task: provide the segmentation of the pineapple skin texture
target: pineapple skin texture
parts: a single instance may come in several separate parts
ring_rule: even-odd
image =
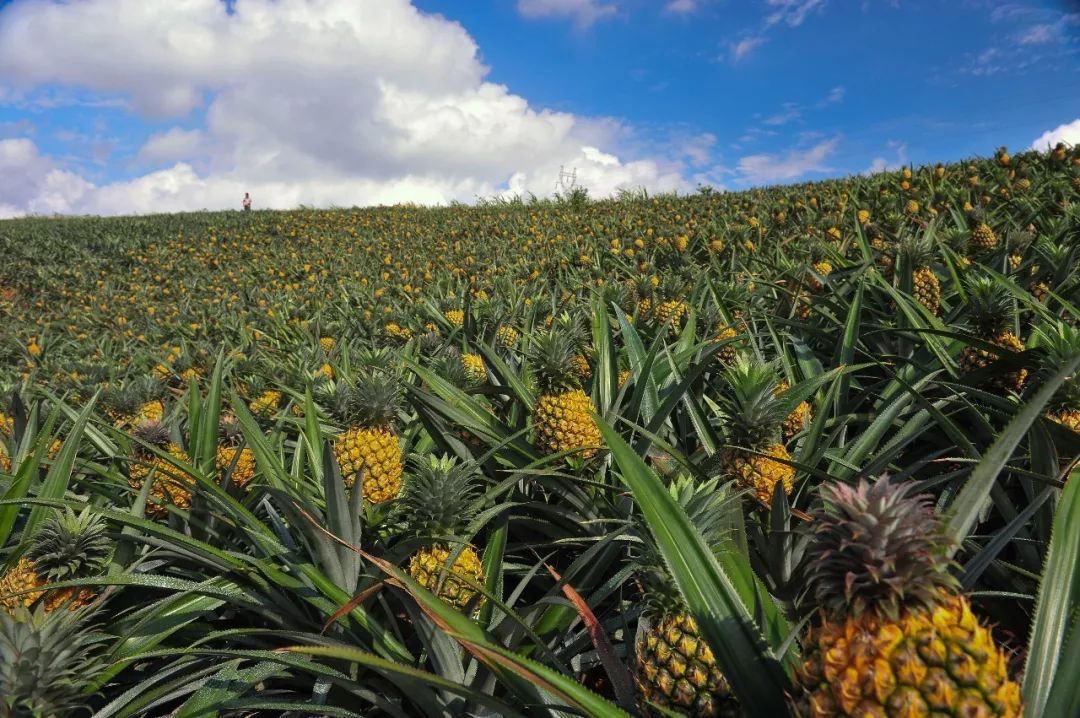
[[[556,394],[547,394],[540,397],[534,412],[534,421],[540,446],[549,453],[556,453],[585,448],[577,454],[586,459],[594,457],[601,442],[600,431],[590,413],[594,408],[590,398],[580,388]]]
[[[1080,433],[1080,410],[1065,410],[1052,415],[1048,418],[1070,429],[1075,432]]]
[[[664,326],[668,326],[671,333],[675,334],[679,331],[682,320],[687,311],[687,305],[680,301],[673,300],[659,303],[654,312],[654,316],[658,325]]]
[[[992,250],[996,248],[998,244],[998,239],[994,231],[989,225],[982,223],[975,227],[972,231],[969,240],[969,247],[972,251],[979,252],[983,252]]]
[[[723,715],[732,710],[734,701],[727,682],[723,676],[706,641],[700,637],[695,619],[687,613],[678,613],[662,618],[640,635],[635,647],[637,666],[634,677],[639,696],[639,707],[645,715],[657,714],[646,705],[652,703],[670,710],[698,718],[703,718]]]
[[[74,610],[89,603],[96,595],[90,588],[65,588],[46,591],[38,590],[16,596],[6,595],[12,592],[44,587],[48,582],[36,573],[34,560],[23,556],[15,566],[0,578],[0,609],[12,615],[20,604],[28,608],[45,594],[44,608],[48,613],[68,603],[68,610]]]
[[[941,294],[940,281],[934,272],[927,266],[916,268],[912,275],[913,291],[914,298],[934,315],[938,315],[940,308],[940,298]]]
[[[232,466],[233,468],[231,481],[238,486],[243,487],[253,478],[255,471],[255,458],[251,449],[246,447],[240,449],[236,447],[221,445],[217,447],[215,462],[219,481],[224,482],[227,473]],[[233,466],[233,462],[238,453],[239,457],[235,459],[237,465]]]
[[[364,500],[370,503],[381,503],[397,497],[401,490],[403,470],[400,445],[397,437],[388,427],[352,427],[337,437],[334,449],[345,485],[349,490],[353,487],[358,476],[363,472],[362,491]]]
[[[170,503],[182,509],[190,508],[191,492],[186,483],[190,478],[166,460],[156,455],[145,459],[136,457],[129,466],[129,484],[133,490],[140,491],[148,475],[155,469],[154,481],[149,494],[156,501],[148,501],[146,505],[146,515],[153,517],[165,517],[168,513],[167,505]],[[176,443],[170,443],[167,450],[174,460],[187,464],[190,460],[186,452]]]
[[[795,469],[789,465],[773,459],[791,460],[790,454],[782,444],[776,444],[762,451],[766,456],[750,455],[740,452],[729,452],[724,462],[727,475],[734,480],[739,489],[751,489],[758,499],[766,504],[771,504],[774,488],[778,480],[782,482],[785,494],[790,495],[794,487]]]
[[[723,364],[732,364],[736,361],[737,355],[737,351],[734,343],[728,343],[717,352],[715,356],[718,361]],[[739,333],[734,327],[727,326],[719,329],[714,339],[715,342],[720,342],[737,337]]]
[[[476,354],[466,353],[461,356],[464,373],[469,382],[476,384],[482,383],[487,380],[487,372],[482,357]]]
[[[805,690],[795,706],[799,715],[814,718],[841,716],[869,717],[958,715],[982,718],[1019,718],[1022,714],[1019,685],[1008,678],[1006,654],[996,646],[989,629],[978,621],[965,597],[945,594],[936,606],[907,611],[896,621],[882,619],[869,612],[858,618],[850,617],[841,623],[826,623],[810,630],[806,640],[807,657],[797,671],[797,680]]]
[[[410,558],[408,572],[412,578],[429,590],[435,593],[445,602],[462,610],[477,593],[468,583],[484,584],[484,577],[481,560],[475,548],[471,545],[465,546],[456,559],[452,567],[445,574],[445,579],[439,587],[439,582],[445,566],[452,552],[447,546],[437,544],[420,549]]]
[[[972,346],[967,346],[962,350],[960,365],[962,373],[967,373],[984,368],[1000,358],[997,353]],[[1005,373],[992,379],[988,383],[992,386],[1001,390],[1009,390],[1019,393],[1025,385],[1028,372],[1025,367],[1015,371]],[[987,337],[986,341],[1014,352],[1023,352],[1026,346],[1011,331],[1003,331],[991,337]]]

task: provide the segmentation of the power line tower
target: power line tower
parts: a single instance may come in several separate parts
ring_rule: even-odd
[[[567,171],[564,166],[560,166],[558,177],[555,184],[555,191],[565,194],[573,190],[576,186],[576,168]]]

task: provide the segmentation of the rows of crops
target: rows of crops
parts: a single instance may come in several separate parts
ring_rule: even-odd
[[[5,221],[0,235],[0,716],[64,716],[83,708],[98,716],[560,716],[565,715],[1080,716],[1080,484],[1068,478],[1080,453],[1080,148],[1054,150],[756,191],[590,201],[582,191],[551,201],[495,201],[473,207],[348,209]]]

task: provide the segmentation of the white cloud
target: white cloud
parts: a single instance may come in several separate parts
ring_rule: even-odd
[[[766,26],[770,27],[782,22],[791,27],[797,27],[802,24],[812,11],[824,7],[826,0],[767,0],[768,6],[776,9],[764,18]]]
[[[190,130],[174,127],[165,132],[151,135],[140,149],[138,155],[140,160],[152,162],[174,161],[190,157],[196,154],[204,140],[202,131],[196,129]]]
[[[731,54],[734,61],[737,62],[741,61],[757,48],[765,42],[764,36],[750,36],[740,40],[731,46]]]
[[[1059,142],[1063,142],[1072,145],[1080,145],[1080,118],[1071,122],[1066,123],[1045,132],[1036,139],[1031,145],[1031,149],[1045,151],[1048,147],[1052,147]]]
[[[839,142],[838,137],[818,143],[805,150],[792,150],[781,156],[774,154],[757,154],[743,157],[738,161],[737,168],[741,180],[750,184],[763,184],[793,180],[812,172],[821,172],[830,170],[824,163],[827,157],[834,152]]]
[[[665,11],[678,14],[685,14],[695,12],[700,6],[700,0],[669,0],[664,7]]]
[[[517,8],[524,17],[532,19],[543,18],[570,18],[578,28],[587,28],[599,20],[617,14],[617,7],[612,3],[605,3],[594,0],[518,0]]]
[[[15,216],[28,212],[44,214],[65,213],[73,211],[75,204],[93,186],[76,175],[60,168],[50,159],[40,154],[34,142],[27,138],[0,139],[0,195],[4,200],[0,207],[0,218]]]
[[[818,102],[818,107],[824,107],[831,104],[835,104],[843,101],[847,90],[842,86],[837,86],[832,88],[826,96],[822,100]]]
[[[764,119],[762,123],[772,126],[778,126],[786,124],[801,117],[801,112],[798,108],[797,104],[793,103],[784,103],[783,108],[780,112]]]
[[[871,164],[862,174],[869,175],[887,171],[893,171],[898,169],[905,165],[907,161],[907,144],[896,141],[889,141],[887,145],[889,149],[893,150],[895,155],[894,159],[890,160],[881,156],[874,158]]]
[[[58,4],[28,0],[0,10],[0,97],[29,97],[48,86],[95,93],[93,98],[123,102],[142,116],[184,116],[204,107],[206,120],[202,129],[172,129],[149,138],[136,159],[172,165],[135,179],[101,186],[53,181],[49,202],[19,185],[14,196],[0,188],[5,204],[28,211],[88,211],[109,213],[235,207],[244,191],[251,191],[259,206],[468,201],[508,189],[550,195],[560,166],[578,167],[579,182],[597,196],[628,187],[687,190],[680,161],[618,157],[627,128],[617,122],[536,108],[504,86],[488,82],[474,41],[459,24],[420,12],[406,0],[242,0],[229,15],[220,0],[187,0],[163,5],[134,0],[95,0]],[[43,179],[41,168],[64,169],[35,151],[21,171]],[[66,185],[71,194],[65,210],[56,199]],[[579,2],[563,6],[609,7]],[[46,187],[37,179],[26,188]]]

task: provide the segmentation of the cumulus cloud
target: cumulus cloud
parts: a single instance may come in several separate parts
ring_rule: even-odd
[[[170,166],[133,179],[98,187],[71,182],[65,207],[55,198],[64,183],[57,181],[49,202],[22,189],[13,197],[0,189],[7,205],[30,211],[88,211],[108,213],[235,207],[244,191],[251,191],[259,206],[467,201],[509,190],[550,195],[560,166],[577,167],[579,179],[595,196],[638,185],[654,189],[687,189],[679,162],[619,157],[624,127],[617,122],[536,108],[505,86],[489,82],[475,42],[459,24],[418,11],[408,0],[237,0],[230,14],[219,0],[188,0],[162,5],[133,0],[85,0],[76,4],[23,0],[0,11],[0,97],[26,97],[58,88],[92,93],[94,97],[123,104],[139,117],[182,118],[191,129],[173,128],[147,138],[135,159]],[[534,13],[577,8],[595,22],[614,5],[564,0],[521,0]],[[63,170],[35,150],[26,170],[42,178],[41,166]]]
[[[1080,145],[1080,119],[1076,119],[1071,122],[1063,124],[1040,135],[1031,145],[1031,149],[1044,151],[1049,147],[1053,147],[1059,142],[1064,142],[1070,145]]]
[[[530,19],[547,18],[569,18],[580,28],[586,28],[603,18],[614,16],[617,12],[617,7],[612,3],[605,3],[594,0],[518,0],[518,10],[525,17]],[[688,0],[675,0],[684,3]]]
[[[838,137],[817,143],[806,149],[791,150],[783,155],[771,154],[756,154],[743,157],[738,161],[737,168],[741,180],[749,184],[763,184],[793,180],[812,172],[822,172],[831,169],[824,164],[827,157],[834,152],[839,142]]]
[[[904,166],[907,161],[907,144],[895,141],[889,141],[887,147],[893,151],[895,156],[891,160],[882,156],[875,157],[872,161],[870,166],[862,173],[868,175],[889,171],[893,171]]]
[[[73,211],[77,203],[92,186],[80,177],[59,167],[49,158],[40,154],[35,143],[27,138],[0,139],[0,199],[0,218],[7,218],[29,212],[41,214],[66,213]]]

